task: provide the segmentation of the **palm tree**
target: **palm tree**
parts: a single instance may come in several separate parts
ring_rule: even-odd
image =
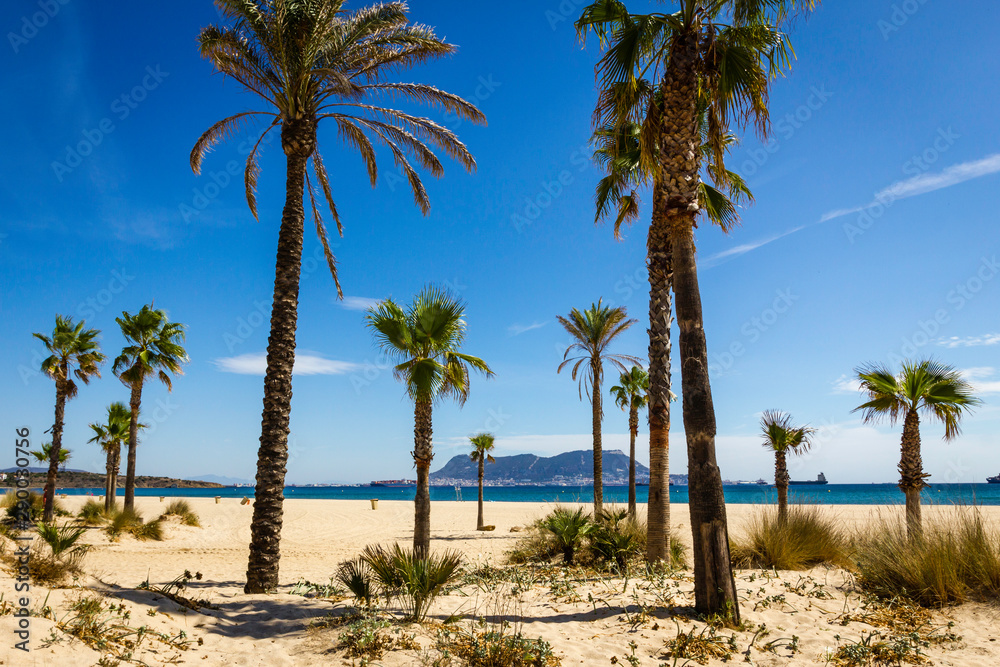
[[[853,411],[862,411],[864,423],[887,421],[893,425],[903,418],[899,487],[906,495],[907,534],[913,539],[921,533],[921,490],[928,485],[924,481],[929,475],[923,471],[919,428],[920,412],[943,423],[945,427],[944,440],[949,441],[959,435],[961,417],[982,402],[972,394],[973,388],[953,367],[933,360],[903,361],[899,374],[883,364],[871,364],[855,369],[863,391],[870,399]]]
[[[594,473],[594,515],[599,516],[603,510],[602,447],[601,424],[603,414],[601,392],[603,377],[603,365],[605,361],[624,372],[627,364],[638,364],[640,359],[630,355],[608,353],[608,347],[637,320],[628,319],[625,307],[603,306],[601,300],[582,312],[575,308],[570,311],[568,318],[557,316],[558,321],[575,341],[565,350],[563,361],[557,368],[558,373],[567,365],[573,364],[571,376],[573,380],[579,379],[579,395],[582,401],[584,389],[592,404],[593,459]],[[570,358],[571,353],[579,354]]]
[[[770,130],[767,102],[771,78],[789,66],[791,50],[782,26],[795,10],[812,9],[815,0],[677,0],[678,10],[670,14],[631,15],[621,0],[599,0],[584,9],[577,27],[594,29],[602,39],[622,47],[607,50],[596,68],[603,98],[630,95],[651,68],[661,97],[654,120],[645,126],[653,138],[643,143],[656,153],[650,162],[659,174],[660,189],[654,188],[654,217],[647,243],[651,285],[651,346],[667,325],[652,304],[659,296],[662,268],[669,260],[679,326],[684,426],[687,440],[689,484],[695,578],[695,605],[697,612],[728,614],[734,623],[739,621],[738,597],[729,556],[728,531],[721,475],[715,455],[715,417],[708,371],[708,360],[696,267],[693,232],[701,206],[699,201],[704,142],[713,156],[711,162],[722,168],[728,130],[734,121],[741,126],[752,121],[762,139]],[[650,353],[651,418],[661,370]],[[624,105],[599,103],[598,112],[610,108],[614,127],[620,128],[629,118],[612,111]],[[725,171],[716,174],[724,183]]]
[[[786,459],[787,454],[802,454],[808,452],[812,445],[811,436],[817,431],[807,426],[796,427],[792,425],[791,416],[784,412],[768,410],[763,413],[760,424],[764,439],[763,447],[775,454],[775,481],[778,497],[779,522],[783,523],[787,521],[788,505],[787,496],[790,477],[787,470]]]
[[[495,437],[493,433],[482,433],[469,438],[474,450],[470,454],[470,459],[475,462],[478,462],[478,503],[477,530],[482,530],[484,526],[483,495],[483,486],[485,467],[485,463],[495,463],[495,459],[488,453],[493,450]]]
[[[395,360],[394,377],[405,384],[408,396],[414,401],[415,428],[413,456],[417,472],[413,547],[415,554],[422,558],[429,554],[430,524],[429,470],[433,456],[432,433],[432,409],[435,399],[452,398],[462,406],[468,398],[470,386],[470,370],[477,370],[489,378],[494,373],[483,360],[459,351],[465,339],[464,303],[444,290],[429,285],[416,295],[411,305],[405,310],[390,298],[367,310],[366,324],[373,333],[377,345],[388,358]]]
[[[259,171],[257,153],[264,136],[280,126],[282,148],[286,156],[286,196],[279,232],[256,486],[246,593],[263,593],[277,588],[284,480],[287,452],[304,221],[303,195],[308,191],[314,222],[340,297],[342,293],[313,185],[306,173],[309,160],[339,232],[342,227],[317,141],[318,121],[331,118],[344,145],[360,153],[373,188],[378,175],[374,142],[385,146],[409,181],[417,205],[425,215],[430,209],[427,193],[410,159],[438,178],[444,169],[428,144],[435,146],[471,172],[476,161],[454,133],[435,122],[383,105],[387,99],[429,103],[473,122],[486,123],[479,109],[461,98],[428,85],[387,81],[396,71],[454,53],[455,47],[436,37],[431,28],[408,21],[404,2],[387,2],[347,13],[341,0],[296,3],[291,0],[216,0],[217,9],[233,24],[203,28],[199,38],[201,53],[216,69],[265,101],[266,110],[237,113],[214,124],[197,142],[191,154],[191,168],[198,174],[205,153],[255,118],[270,121],[247,157],[245,173],[246,199],[256,219],[256,188]]]
[[[134,495],[136,452],[138,441],[139,418],[143,386],[147,381],[155,376],[171,391],[172,385],[170,374],[182,374],[181,364],[187,361],[187,355],[181,344],[184,340],[184,325],[169,321],[166,311],[153,309],[151,305],[144,305],[135,316],[125,312],[116,320],[127,343],[113,364],[113,371],[123,384],[130,388],[130,410],[124,508],[134,509]]]
[[[48,463],[51,458],[53,444],[50,442],[43,444],[40,450],[33,450],[29,452],[39,463]],[[60,466],[64,472],[66,465],[72,456],[70,450],[63,448],[58,451],[57,459]]]
[[[49,451],[48,469],[44,491],[44,504],[43,522],[50,522],[53,518],[55,489],[60,456],[62,451],[65,403],[77,395],[78,387],[73,377],[88,385],[92,377],[100,377],[100,366],[105,360],[105,355],[101,353],[97,338],[101,332],[95,329],[85,329],[85,320],[74,324],[73,318],[56,315],[55,327],[51,338],[40,333],[32,335],[42,341],[50,355],[41,362],[41,371],[54,380],[56,385],[55,421],[52,430],[52,444]]]
[[[131,417],[131,413],[128,407],[122,402],[114,402],[107,408],[107,421],[103,423],[93,423],[89,425],[95,435],[87,442],[100,445],[107,455],[106,467],[105,504],[106,511],[110,511],[115,506],[118,483],[117,479],[120,467],[121,445],[128,440]],[[138,424],[139,429],[145,428],[146,424]]]
[[[648,400],[649,376],[640,366],[633,366],[631,370],[622,372],[620,376],[620,384],[611,387],[610,392],[615,399],[616,405],[629,413],[630,449],[628,508],[628,514],[632,519],[636,519],[636,481],[635,442],[639,426],[638,412],[647,406]]]

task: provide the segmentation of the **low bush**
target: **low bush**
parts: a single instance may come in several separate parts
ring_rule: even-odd
[[[176,499],[167,505],[160,518],[165,518],[171,516],[177,516],[182,522],[185,525],[196,527],[200,527],[199,517],[191,508],[187,501],[180,499]]]
[[[541,638],[533,639],[526,637],[518,631],[511,631],[506,623],[497,625],[475,624],[468,630],[453,635],[449,632],[439,638],[439,648],[458,657],[469,667],[557,667],[562,663],[554,653],[550,644]]]
[[[153,521],[145,522],[139,512],[134,509],[124,509],[113,513],[105,530],[109,538],[114,541],[118,539],[124,534],[131,534],[136,540],[152,540],[159,541],[163,539],[162,524],[159,519]]]
[[[424,558],[416,557],[411,549],[403,549],[397,542],[390,550],[380,546],[367,546],[359,558],[370,570],[386,598],[396,598],[409,619],[419,622],[423,619],[429,606],[443,591],[446,586],[458,577],[462,558],[461,553],[450,551],[440,554],[432,554]]]
[[[42,519],[44,514],[44,501],[42,495],[32,491],[27,491],[26,505],[19,503],[15,491],[8,491],[0,496],[0,509],[4,510],[4,523],[10,525],[20,520],[29,523],[36,523]],[[71,516],[56,498],[54,504],[54,516]],[[29,511],[22,513],[24,509]]]
[[[733,565],[738,568],[757,568],[787,570],[802,570],[824,563],[845,567],[850,566],[850,540],[844,531],[837,527],[834,521],[823,516],[819,508],[814,506],[793,505],[788,508],[787,520],[783,522],[779,518],[776,507],[764,508],[753,515],[741,536],[731,540],[730,548]]]
[[[104,504],[93,499],[88,499],[77,513],[77,517],[84,525],[91,526],[98,526],[107,523],[110,514],[105,511]],[[115,511],[118,511],[116,506]]]

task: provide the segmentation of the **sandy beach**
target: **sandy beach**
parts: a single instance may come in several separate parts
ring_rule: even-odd
[[[144,624],[171,635],[183,631],[192,643],[183,652],[149,643],[136,657],[148,664],[263,665],[353,664],[337,646],[337,629],[309,627],[351,606],[351,599],[333,602],[290,593],[293,585],[301,580],[327,584],[340,562],[355,556],[368,544],[408,543],[412,537],[413,503],[381,501],[375,511],[367,501],[329,500],[287,500],[282,540],[281,590],[272,596],[243,595],[252,508],[236,499],[187,499],[203,525],[196,529],[168,519],[163,542],[139,542],[128,536],[111,543],[100,529],[88,530],[85,540],[94,546],[82,565],[87,575],[69,587],[51,591],[33,586],[32,605],[41,605],[47,594],[57,619],[64,619],[70,604],[91,589],[127,606],[133,627]],[[564,665],[626,664],[633,641],[638,665],[674,664],[664,656],[664,644],[680,632],[705,626],[690,619],[691,591],[690,573],[656,583],[638,579],[578,577],[538,571],[521,590],[467,586],[437,600],[426,625],[407,628],[420,648],[389,653],[375,663],[385,665],[433,664],[431,647],[440,622],[455,616],[520,616],[523,635],[546,639]],[[718,630],[721,637],[734,635],[738,651],[730,660],[762,665],[823,664],[829,651],[848,641],[857,641],[878,628],[857,619],[863,608],[847,571],[817,567],[807,572],[737,571],[744,620],[757,630]],[[433,550],[452,549],[462,552],[470,569],[478,564],[503,565],[504,555],[521,535],[510,528],[524,526],[554,508],[550,503],[486,503],[486,520],[497,527],[494,532],[475,532],[476,502],[437,502],[432,507]],[[941,632],[959,636],[923,649],[934,664],[964,666],[1000,664],[1000,609],[981,604],[968,604],[933,612],[931,623]],[[8,640],[0,651],[0,665],[94,665],[102,654],[57,630],[52,619],[31,618],[31,654],[13,650]],[[186,570],[202,573],[201,581],[192,581],[185,595],[206,600],[217,608],[194,612],[137,585],[147,579],[154,585],[166,584]],[[898,507],[824,506],[822,510],[854,530],[903,511]],[[671,526],[684,542],[690,540],[686,505],[673,505]],[[729,505],[730,530],[737,533],[757,508],[749,505]],[[139,497],[136,506],[148,519],[157,516],[166,504],[157,498]],[[0,588],[5,600],[15,599],[13,578],[7,573]],[[991,526],[1000,525],[1000,506],[982,508]],[[85,498],[73,497],[60,500],[69,511],[77,510]],[[928,520],[947,508],[925,508]],[[13,616],[1,616],[0,622],[13,630]],[[749,647],[762,624],[769,629]]]

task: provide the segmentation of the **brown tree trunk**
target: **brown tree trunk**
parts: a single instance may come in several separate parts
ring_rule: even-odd
[[[275,591],[279,581],[280,537],[283,515],[283,491],[288,453],[287,442],[290,416],[299,288],[304,227],[303,195],[307,162],[315,147],[315,119],[285,121],[281,131],[282,146],[286,156],[286,197],[279,233],[262,415],[262,431],[259,448],[247,578],[244,590],[247,594]]]
[[[716,460],[715,446],[716,424],[708,371],[708,359],[696,265],[693,232],[700,206],[698,196],[700,135],[696,105],[699,67],[698,33],[684,33],[677,36],[672,47],[663,85],[664,95],[659,173],[664,186],[671,244],[674,292],[676,296],[682,378],[683,416],[688,451],[689,503],[692,527],[695,583],[695,608],[701,614],[721,614],[734,623],[739,623],[738,598],[730,558],[727,520],[721,473]]]
[[[921,492],[927,485],[925,480],[929,475],[925,474],[922,469],[921,446],[919,430],[919,416],[915,409],[911,408],[906,414],[901,444],[901,460],[898,468],[901,475],[899,487],[904,493],[906,498],[906,518],[908,538],[914,539],[920,536],[922,532],[921,501]]]
[[[638,410],[635,406],[630,406],[629,420],[630,442],[629,477],[628,502],[628,516],[635,521],[637,515],[636,504],[636,474],[635,445],[638,427]]]
[[[481,452],[479,461],[478,462],[478,505],[477,530],[481,530],[484,525],[483,487],[484,476],[485,454]]]
[[[134,509],[135,470],[136,458],[138,425],[141,403],[142,381],[138,379],[132,387],[130,401],[131,413],[129,431],[129,438],[127,454],[124,506],[125,510]]]
[[[52,443],[50,451],[49,462],[44,490],[44,504],[43,521],[47,523],[52,522],[54,515],[54,497],[56,488],[57,474],[64,422],[64,414],[66,398],[66,380],[56,380],[56,394],[55,417],[52,432]],[[62,369],[63,377],[67,377],[68,371],[68,365],[64,363]]]
[[[788,494],[789,476],[787,471],[786,458],[786,453],[783,451],[775,451],[775,483],[778,499],[778,512],[779,522],[783,524],[787,522],[788,506],[787,496]]]
[[[105,499],[104,506],[105,512],[110,512],[111,502],[112,468],[114,462],[114,452],[113,448],[109,443],[107,454],[106,469],[105,492]]]
[[[592,420],[593,448],[594,486],[594,518],[599,517],[603,511],[603,479],[601,423],[602,419],[601,374],[601,365],[599,361],[591,361],[591,367],[593,375],[592,400],[592,407],[593,411]]]
[[[413,455],[417,471],[417,484],[415,500],[415,516],[413,546],[415,558],[427,558],[430,550],[430,520],[429,469],[433,458],[432,439],[432,404],[430,400],[416,400],[415,407],[414,447]]]
[[[669,466],[669,443],[671,378],[672,274],[669,232],[665,215],[666,209],[665,192],[658,180],[654,188],[653,215],[647,241],[647,265],[650,288],[649,319],[649,379],[648,404],[650,471],[647,519],[647,540],[646,559],[651,562],[669,559],[670,523]]]
[[[118,481],[120,473],[121,455],[121,444],[119,443],[115,449],[111,483],[110,504],[109,510],[113,510],[116,504]]]

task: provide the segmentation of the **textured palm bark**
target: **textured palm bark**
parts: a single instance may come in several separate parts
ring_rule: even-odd
[[[649,320],[649,375],[648,408],[650,460],[649,494],[647,516],[647,539],[646,560],[652,562],[668,559],[670,534],[669,456],[671,373],[672,280],[671,249],[666,216],[666,198],[662,185],[658,181],[654,187],[653,215],[647,241],[647,268],[650,287]]]
[[[114,458],[113,450],[109,448],[107,453],[106,466],[105,497],[104,508],[106,512],[110,510],[111,502],[112,467],[113,466]]]
[[[638,410],[635,406],[630,406],[629,420],[630,442],[629,477],[628,502],[628,516],[634,520],[637,514],[636,505],[636,476],[635,445],[638,427]]]
[[[784,523],[787,521],[788,508],[788,487],[790,478],[787,471],[786,456],[786,452],[782,451],[775,451],[775,483],[778,499],[778,506],[779,522]]]
[[[142,380],[135,382],[131,389],[130,404],[131,413],[129,431],[129,438],[127,455],[124,505],[124,509],[134,509],[135,470],[136,460],[138,425],[141,404]]]
[[[485,454],[481,453],[478,463],[478,503],[477,526],[477,530],[481,530],[485,524],[484,523],[483,489],[485,457]]]
[[[591,360],[591,369],[593,374],[592,403],[593,464],[594,472],[594,517],[599,516],[603,511],[603,479],[601,423],[602,419],[602,401],[601,396],[602,370],[600,362]]]
[[[899,487],[904,493],[906,498],[906,519],[908,536],[912,539],[918,537],[922,531],[921,502],[921,492],[927,485],[925,480],[929,475],[923,472],[922,464],[918,414],[915,409],[910,409],[906,414],[901,444],[901,459],[898,468],[901,475]]]
[[[432,439],[432,404],[430,400],[416,400],[415,407],[414,447],[413,455],[417,472],[417,484],[415,500],[415,514],[413,547],[414,555],[419,558],[427,558],[430,550],[430,520],[429,469],[433,458]]]
[[[54,422],[52,433],[52,443],[50,451],[49,462],[43,496],[44,502],[43,521],[47,523],[53,521],[54,511],[54,498],[64,422],[64,414],[67,390],[65,380],[56,380],[56,400]],[[62,377],[68,377],[68,364],[63,364],[62,371]]]
[[[283,492],[288,454],[287,442],[289,430],[298,300],[304,227],[303,195],[307,162],[316,147],[315,119],[286,120],[281,131],[282,147],[286,155],[286,197],[279,233],[262,415],[262,430],[259,449],[249,557],[245,593],[265,593],[275,590],[278,585],[280,551],[280,537],[283,515]]]
[[[728,529],[721,473],[717,464],[715,448],[716,423],[708,371],[708,359],[696,265],[693,232],[699,207],[698,191],[700,134],[696,106],[699,61],[697,34],[686,33],[675,39],[664,79],[664,97],[659,174],[664,187],[672,256],[673,280],[679,329],[684,424],[687,441],[689,486],[689,504],[692,528],[695,581],[695,608],[701,614],[722,614],[735,623],[739,622],[738,598],[730,560]]]
[[[105,498],[105,510],[110,512],[116,502],[119,470],[120,466],[121,448],[120,443],[113,451],[108,453],[108,469],[107,492]]]

